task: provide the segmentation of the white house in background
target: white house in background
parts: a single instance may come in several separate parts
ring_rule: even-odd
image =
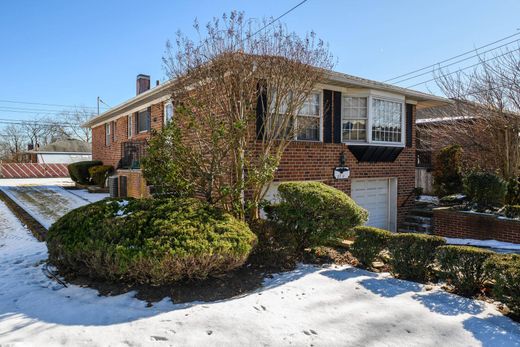
[[[92,160],[92,144],[76,139],[66,139],[54,142],[40,148],[28,151],[31,155],[31,162],[46,164],[69,164],[75,162]]]

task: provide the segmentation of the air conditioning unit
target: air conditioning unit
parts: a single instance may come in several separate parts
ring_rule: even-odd
[[[110,197],[115,198],[115,197],[119,197],[119,177],[117,176],[110,176],[108,179],[108,183],[109,193]]]
[[[119,176],[119,197],[127,197],[127,177],[125,176]]]

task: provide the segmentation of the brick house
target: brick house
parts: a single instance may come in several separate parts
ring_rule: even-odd
[[[395,231],[413,203],[413,190],[415,186],[415,110],[445,104],[445,99],[427,94],[336,72],[329,72],[324,83],[316,87],[304,109],[308,112],[297,117],[307,117],[305,124],[309,124],[288,147],[283,157],[267,196],[273,199],[279,182],[308,180],[321,181],[342,190],[369,211],[369,220],[367,224]],[[152,129],[160,130],[173,115],[173,106],[170,97],[171,81],[150,89],[150,76],[137,75],[136,96],[90,120],[84,125],[92,128],[93,150],[93,159],[117,168],[116,175],[126,178],[126,191],[129,196],[144,197],[148,195],[148,190],[140,171],[138,163],[146,141],[151,135]],[[348,167],[350,174],[347,179],[333,175],[337,167]]]

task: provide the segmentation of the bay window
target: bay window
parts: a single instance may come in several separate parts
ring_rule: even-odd
[[[381,143],[393,145],[403,145],[404,101],[390,100],[376,96],[370,95],[365,96],[344,96],[342,102],[342,142]]]
[[[402,138],[403,105],[401,102],[397,102],[373,98],[372,101],[372,140],[379,142],[389,142],[400,143]]]
[[[367,101],[367,97],[345,97],[343,100],[342,127],[343,141],[366,141],[367,137],[367,118],[368,112]]]

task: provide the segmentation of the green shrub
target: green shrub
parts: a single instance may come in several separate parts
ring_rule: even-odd
[[[520,218],[520,205],[507,205],[506,207],[505,205],[504,213],[506,217],[511,218]]]
[[[486,270],[494,281],[495,283],[492,292],[493,297],[506,305],[514,316],[520,317],[520,255],[496,255],[487,259],[485,266]]]
[[[506,204],[511,205],[520,205],[520,177],[516,177],[518,178],[513,178],[508,181],[507,186],[506,199],[505,197],[506,203]]]
[[[487,274],[485,271],[484,264],[487,259],[496,253],[481,248],[462,246],[447,245],[438,248],[436,258],[439,264],[439,275],[441,279],[448,281],[452,284],[457,292],[463,295],[471,295],[476,293],[483,287],[484,283],[487,279]]]
[[[282,202],[266,209],[269,218],[282,225],[293,234],[298,243],[300,250],[308,247],[324,245],[339,238],[343,238],[349,235],[353,227],[363,224],[367,220],[368,214],[366,210],[359,206],[344,192],[320,182],[286,182],[280,184],[278,191]]]
[[[462,192],[463,186],[462,177],[463,179],[462,170],[462,159],[463,151],[461,145],[451,145],[441,149],[435,160],[435,168],[432,175],[434,180],[433,186],[434,186],[435,193],[441,197],[447,195],[454,194]]]
[[[99,165],[95,166],[92,166],[88,168],[89,175],[91,179],[91,182],[101,187],[104,187],[107,178],[113,170],[113,166],[109,165]]]
[[[297,244],[292,233],[290,233],[281,225],[268,220],[258,219],[248,224],[257,237],[258,241],[253,250],[247,262],[255,267],[264,268],[277,271],[280,270],[291,270],[295,267],[300,255],[297,251]]]
[[[487,172],[472,172],[465,177],[464,182],[464,187],[465,193],[470,202],[481,208],[500,207],[504,205],[506,190],[506,183],[501,178],[494,174]]]
[[[362,226],[354,228],[355,234],[355,240],[350,250],[353,255],[357,258],[359,262],[366,266],[370,267],[380,253],[387,248],[388,239],[392,236],[392,233],[386,230],[365,226]]]
[[[393,234],[388,241],[388,246],[391,256],[390,260],[391,272],[395,275],[400,278],[425,282],[431,278],[432,268],[437,247],[441,246],[445,244],[445,240],[441,237],[422,234],[410,233],[402,233],[400,234]]]
[[[115,199],[105,200],[78,208],[68,213],[51,226],[47,238],[50,261],[62,271],[104,280],[118,280],[141,283],[163,284],[182,279],[195,278],[204,278],[210,275],[226,272],[243,264],[253,247],[256,237],[245,223],[199,200],[198,199]]]
[[[74,182],[81,184],[90,184],[91,178],[89,172],[90,167],[102,165],[102,161],[84,161],[72,163],[68,165],[68,171],[71,178]]]

